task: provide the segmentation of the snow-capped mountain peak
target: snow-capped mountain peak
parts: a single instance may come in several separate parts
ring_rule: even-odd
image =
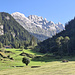
[[[59,22],[60,23],[56,24],[55,23],[51,21],[47,21],[46,17],[44,20],[43,17],[35,15],[31,15],[27,17],[25,17],[25,15],[18,12],[14,12],[16,13],[11,14],[18,23],[20,23],[20,25],[21,25],[32,34],[36,37],[41,40],[44,40],[48,38],[48,37],[52,37],[52,36],[57,34],[55,33],[58,33],[65,29],[64,25]]]
[[[15,16],[25,17],[25,15],[21,13],[17,12],[10,14],[14,16],[17,15]]]
[[[28,16],[28,19],[32,21],[33,22],[43,21],[42,20],[44,19],[42,17],[35,15],[32,15]]]
[[[32,22],[26,17],[25,16],[25,15],[21,13],[17,12],[13,13],[10,15],[12,16],[16,19],[24,20],[27,21]]]

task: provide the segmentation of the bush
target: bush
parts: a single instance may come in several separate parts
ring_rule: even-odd
[[[65,59],[63,60],[61,61],[63,62],[67,62],[69,61]]]
[[[9,58],[10,58],[10,55],[6,56]]]
[[[14,60],[13,57],[11,57],[8,59]]]
[[[29,58],[25,57],[22,59],[22,62],[26,64],[26,67],[30,62]]]
[[[20,49],[22,49],[23,52],[24,47],[25,46],[21,46]]]

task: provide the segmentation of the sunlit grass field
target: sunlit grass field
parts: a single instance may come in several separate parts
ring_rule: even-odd
[[[18,68],[8,69],[0,71],[0,75],[75,75],[75,62],[73,61],[74,62],[62,63],[58,61],[59,62],[55,61],[53,62],[49,62],[44,65],[40,66],[42,67],[34,68],[29,67],[31,66],[26,66],[22,68]],[[38,62],[38,64],[39,64],[39,63]]]
[[[19,49],[6,49],[6,51],[11,51],[11,53],[6,53],[4,54],[9,55],[14,58],[14,60],[10,60],[8,59],[0,61],[0,75],[75,75],[75,57],[63,57],[65,58],[58,60],[60,59],[54,60],[56,59],[46,59],[43,61],[32,61],[31,59],[33,58],[30,58],[31,61],[30,62],[30,63],[27,67],[23,62],[22,64],[22,59],[24,56],[19,55],[23,52],[35,55],[37,56],[37,55],[41,56],[45,55],[41,53],[38,53],[29,49],[21,51],[23,50]],[[63,61],[60,61],[64,59],[68,59],[70,61],[68,62],[61,62]],[[31,68],[31,66],[38,66],[40,67]],[[46,63],[46,60],[50,60],[48,61]]]
[[[14,67],[11,66],[26,66],[24,65],[26,64],[22,63],[22,59],[24,56],[19,55],[23,52],[31,54],[36,55],[44,55],[41,53],[37,53],[33,51],[32,51],[29,49],[25,50],[25,48],[23,51],[20,49],[6,49],[6,51],[11,51],[13,53],[6,53],[4,54],[9,55],[15,59],[13,60],[7,60],[9,59],[0,61],[0,70],[6,69],[10,69]],[[37,65],[42,65],[46,63],[44,62],[41,63],[40,61],[36,62],[38,61],[32,61],[30,62],[29,66],[34,65],[32,66]],[[31,60],[31,58],[29,59]]]

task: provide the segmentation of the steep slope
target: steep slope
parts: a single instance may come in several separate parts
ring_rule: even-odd
[[[58,33],[65,29],[64,25],[60,23],[56,24],[55,24],[51,21],[46,21],[48,20],[44,19],[41,17],[34,15],[32,15],[28,16],[28,18],[24,16],[25,15],[18,12],[14,12],[16,13],[11,14],[18,23],[20,23],[20,25],[21,25],[32,34],[40,40],[42,40],[42,41],[48,38],[54,36],[52,35],[56,35],[56,33]]]
[[[53,53],[59,55],[75,55],[75,17],[73,20],[69,21],[66,25],[65,30],[59,33],[55,36],[52,37],[54,38],[50,38],[38,44],[39,45],[35,48],[39,48],[37,50],[43,53],[47,53],[48,52]]]
[[[12,45],[13,47],[17,46],[20,47],[22,45],[26,45],[26,46],[30,44],[31,44],[32,40],[36,42],[37,42],[37,40],[34,36],[30,35],[28,31],[26,30],[17,22],[15,20],[10,14],[3,12],[1,12],[0,15],[0,42],[2,42],[4,46],[5,45]]]

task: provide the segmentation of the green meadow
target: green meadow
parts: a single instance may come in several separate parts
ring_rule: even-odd
[[[20,49],[5,49],[5,51],[11,51],[8,53],[4,53],[4,55],[10,55],[10,57],[11,57],[15,60],[11,60],[7,58],[2,58],[4,59],[0,61],[0,70],[13,68],[15,67],[18,66],[18,67],[21,66],[26,66],[24,65],[26,64],[22,63],[22,59],[24,56],[19,55],[23,52],[30,54],[35,55],[40,55],[38,56],[44,55],[42,53],[38,53],[37,51],[37,53],[33,51],[32,51],[29,49],[25,50],[25,48],[23,51]],[[46,63],[44,62],[41,63],[39,60],[38,62],[36,61],[30,61],[30,62],[29,66],[34,65],[32,66],[42,65]],[[31,60],[33,58],[28,58]],[[14,66],[14,67],[13,67],[13,66]]]
[[[75,75],[75,57],[64,57],[60,59],[55,58],[57,57],[52,57],[51,54],[44,54],[33,51],[30,49],[24,49],[23,51],[20,49],[5,49],[6,53],[2,54],[5,56],[10,55],[11,58],[12,56],[13,60],[11,60],[7,58],[2,58],[1,56],[2,60],[0,62],[0,75],[36,75],[34,74],[39,75]],[[34,56],[38,56],[40,58],[34,58],[36,57],[32,58],[28,58],[31,60],[28,66],[26,66],[23,62],[22,64],[22,59],[24,56],[19,55],[23,52],[30,54]],[[70,61],[68,62],[62,62],[63,59],[66,59]],[[35,60],[32,60],[33,59]]]

